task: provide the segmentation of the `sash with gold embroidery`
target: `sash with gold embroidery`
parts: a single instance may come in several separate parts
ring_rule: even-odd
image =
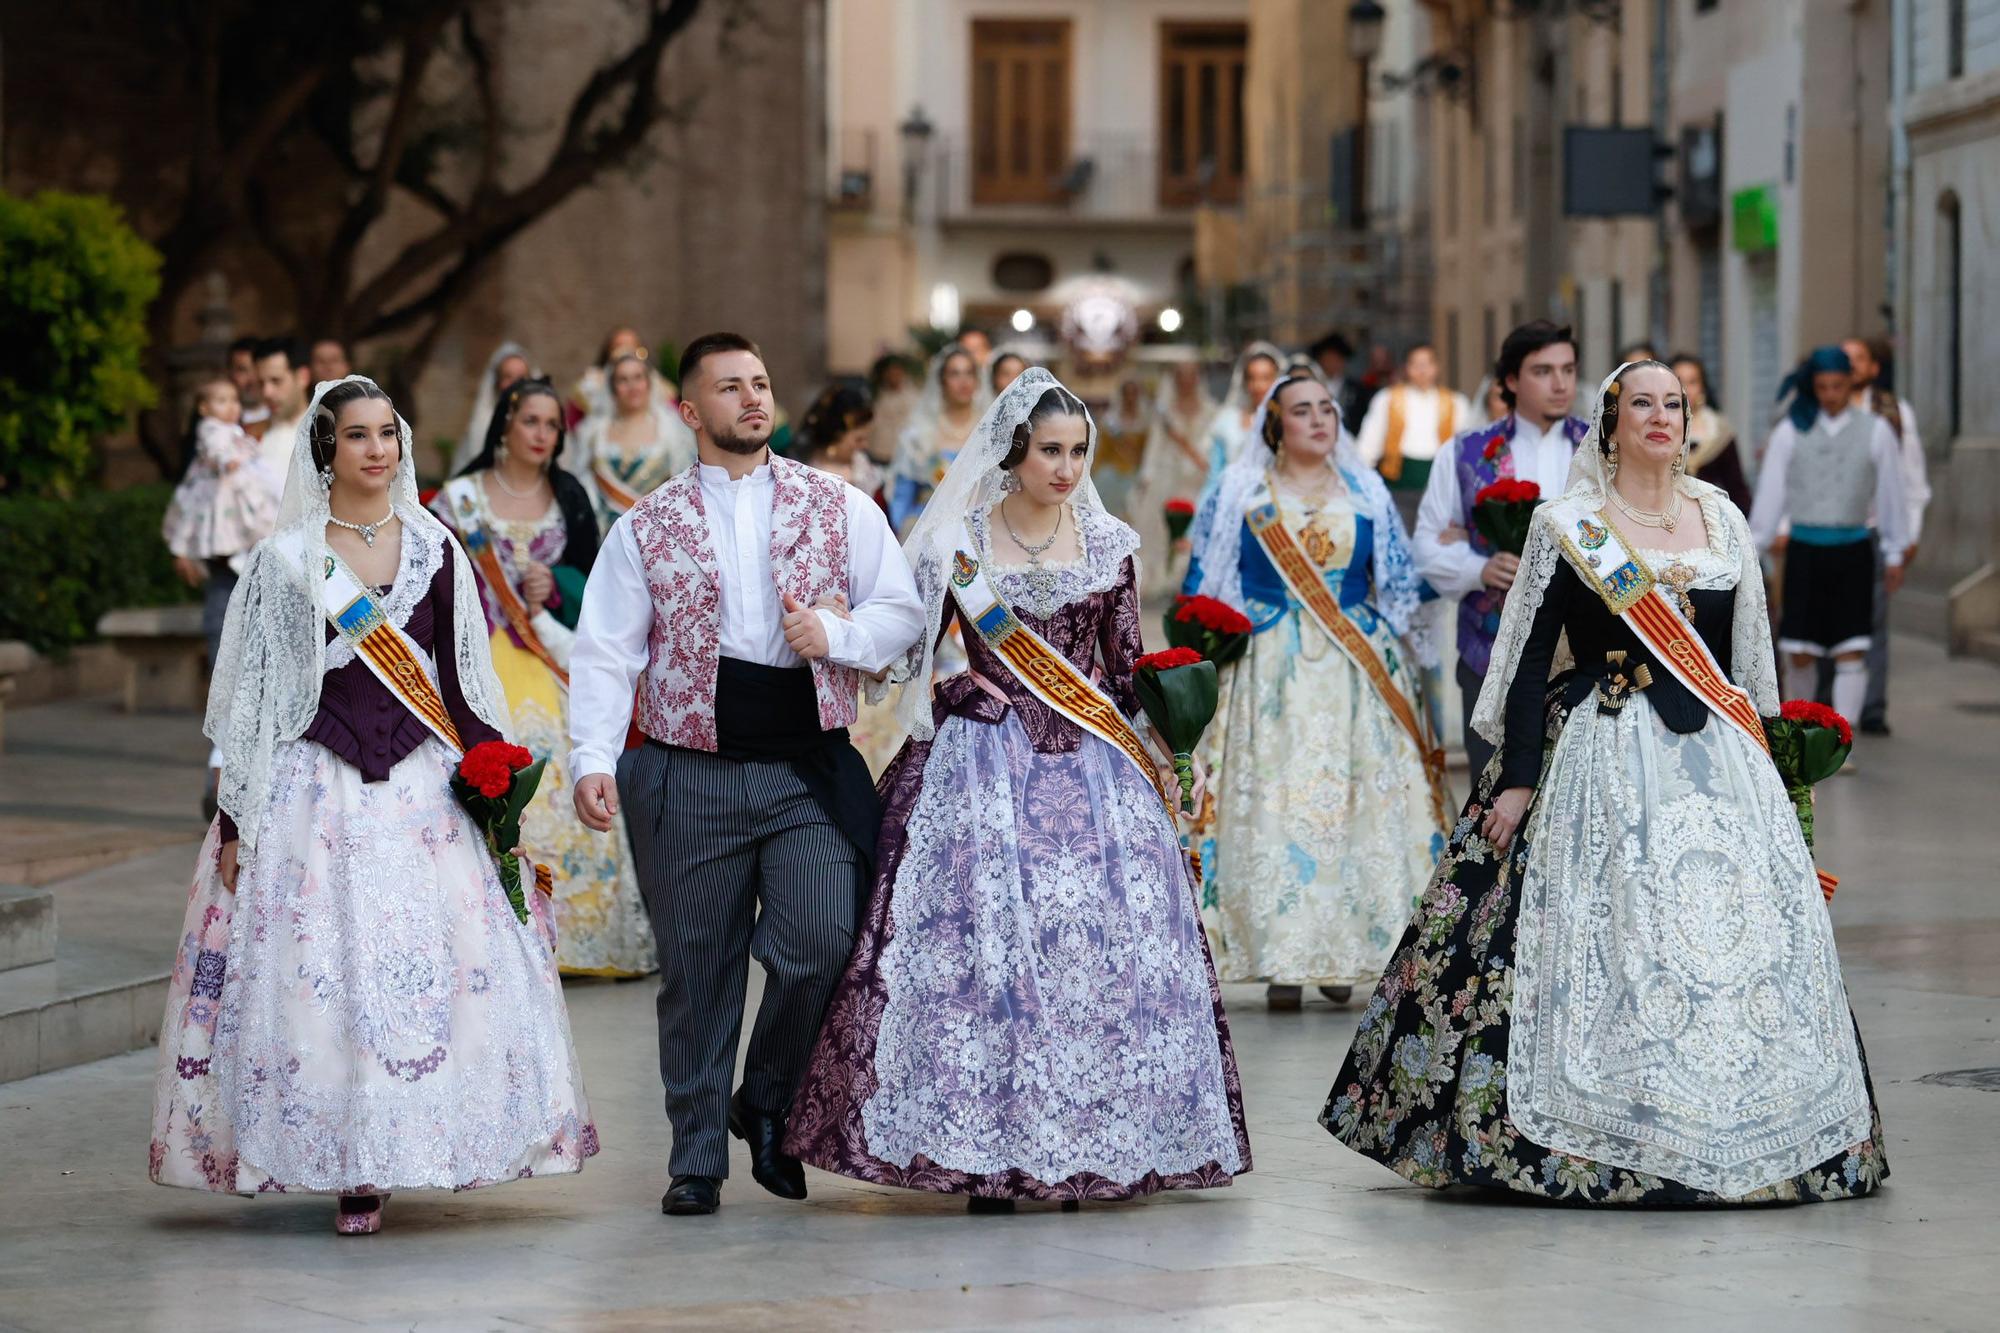
[[[643,497],[628,488],[601,459],[592,463],[593,478],[610,507],[621,513],[628,511]]]
[[[1021,621],[1001,599],[971,551],[978,549],[969,531],[961,524],[950,580],[952,593],[965,619],[1030,692],[1057,713],[1121,751],[1137,767],[1172,812],[1174,804],[1138,734],[1113,701],[1090,678]]]
[[[458,754],[465,748],[441,697],[422,661],[420,648],[388,618],[378,601],[339,558],[329,551],[324,560],[322,606],[326,618],[372,672],[434,735]],[[295,532],[277,538],[275,545],[289,563],[304,574],[303,539]],[[407,532],[403,540],[417,540]]]
[[[1424,766],[1435,816],[1441,828],[1450,829],[1453,819],[1446,786],[1444,752],[1428,724],[1428,714],[1396,682],[1366,633],[1345,614],[1326,582],[1323,571],[1308,556],[1284,521],[1276,503],[1268,501],[1252,507],[1245,516],[1249,527],[1292,595],[1365,677],[1416,746]]]
[[[465,475],[448,482],[445,489],[465,552],[500,606],[502,614],[524,647],[548,668],[565,690],[570,683],[566,667],[550,650],[537,627],[538,620],[554,626],[554,618],[544,611],[531,616],[481,519],[475,477]]]
[[[1585,584],[1596,591],[1608,609],[1635,632],[1677,679],[1727,722],[1739,728],[1767,753],[1770,747],[1759,717],[1746,691],[1733,684],[1681,610],[1659,590],[1659,580],[1637,552],[1625,546],[1607,514],[1583,511],[1578,505],[1563,505],[1552,513],[1565,557]]]

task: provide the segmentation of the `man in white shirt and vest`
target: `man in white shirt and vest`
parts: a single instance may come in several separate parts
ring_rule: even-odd
[[[658,1019],[661,1072],[674,1139],[664,1213],[713,1213],[728,1169],[727,1134],[746,1140],[756,1181],[781,1198],[804,1198],[803,1167],[780,1150],[791,1098],[852,945],[860,901],[870,876],[879,813],[866,765],[847,740],[861,674],[883,670],[920,636],[926,619],[907,563],[879,507],[847,482],[769,452],[777,407],[759,350],[738,334],[699,337],[683,352],[680,414],[698,438],[699,462],[640,501],[611,527],[588,581],[570,664],[575,808],[586,825],[603,832],[623,808],[662,966]],[[739,1089],[730,1091],[752,956],[767,974]],[[633,720],[646,743],[620,755]]]

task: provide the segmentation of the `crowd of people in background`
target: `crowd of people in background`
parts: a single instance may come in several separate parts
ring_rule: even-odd
[[[1787,382],[1783,417],[1724,416],[1702,360],[1633,346],[1590,396],[1571,329],[1540,319],[1510,331],[1470,396],[1445,384],[1435,346],[1247,343],[1214,394],[1210,360],[1184,347],[1148,349],[1086,403],[1027,347],[965,329],[921,362],[899,353],[822,387],[794,423],[780,410],[755,345],[729,334],[697,340],[686,386],[625,326],[566,387],[517,342],[492,350],[439,484],[418,494],[410,431],[337,339],[241,339],[195,395],[182,478],[163,535],[203,608],[217,678],[241,679],[243,626],[284,583],[267,552],[296,543],[425,656],[439,680],[435,735],[503,735],[547,761],[519,839],[553,874],[551,960],[563,974],[631,979],[661,971],[661,1061],[677,1143],[667,1212],[714,1211],[728,1130],[748,1139],[765,1188],[802,1198],[800,1158],[851,1176],[995,1200],[1104,1198],[1225,1183],[1250,1160],[1219,983],[1262,983],[1272,1010],[1376,993],[1322,1119],[1340,1140],[1429,1185],[1466,1181],[1593,1201],[1707,1202],[1862,1194],[1887,1170],[1804,847],[1789,833],[1744,721],[1659,661],[1636,708],[1649,641],[1621,621],[1631,584],[1659,592],[1761,714],[1787,697],[1828,699],[1866,732],[1886,733],[1887,605],[1917,549],[1928,492],[1914,413],[1891,389],[1887,348],[1860,339],[1816,350]],[[1699,1069],[1699,1039],[1648,1058],[1661,1083],[1701,1082],[1706,1102],[1654,1120],[1547,1046],[1499,1085],[1509,1030],[1557,1011],[1499,997],[1462,1005],[1521,949],[1528,982],[1563,972],[1544,950],[1639,950],[1685,1029],[1738,1001],[1825,1020],[1773,1035],[1732,1072]],[[1595,910],[1561,941],[1517,936],[1514,910],[1576,910],[1610,884],[1619,921],[1643,918],[1651,895],[1701,893],[1587,861],[1611,817],[1638,827],[1687,788],[1708,804],[1678,835],[1718,846],[1769,823],[1752,874],[1783,900],[1758,922],[1772,968],[1741,967],[1705,998]],[[234,849],[246,753],[330,819],[394,821],[363,788],[426,758],[422,708],[404,718],[355,666],[354,626],[335,616],[309,737],[352,762],[356,787],[210,714],[220,846]],[[1240,621],[1243,650],[1220,668],[1217,713],[1193,758],[1201,792],[1177,827],[1164,759],[1132,726],[1144,607]],[[517,1030],[560,1121],[537,1120],[509,1155],[463,1153],[434,1184],[525,1161],[575,1170],[596,1146],[562,1022]],[[703,1006],[740,989],[751,952],[771,977],[746,1086],[724,1107],[736,1034]],[[1690,1150],[1755,1120],[1751,1084],[1784,1079],[1801,1111],[1727,1171]],[[797,894],[751,938],[683,892],[741,893],[746,873]],[[1524,546],[1501,541],[1480,510],[1503,481],[1540,501]],[[743,825],[701,813],[729,793],[830,819]],[[202,1138],[185,1090],[163,1098],[155,1160]],[[1131,1007],[1105,1006],[1083,939],[1131,974]],[[166,1040],[200,1046],[198,952]],[[1049,1011],[987,1011],[967,977],[1017,995],[1051,988]],[[548,989],[532,958],[494,964],[515,1003]],[[1076,1065],[1081,1051],[1140,1062],[1121,1089]],[[1453,712],[1472,792],[1461,808],[1445,766]],[[481,1021],[498,1002],[474,987],[444,1004]],[[1622,813],[1590,805],[1591,781],[1640,802]],[[1106,1125],[1137,1081],[1150,1080],[1135,1120]],[[782,730],[851,739],[858,763]],[[1604,555],[1624,551],[1617,595],[1596,586]],[[1570,841],[1515,842],[1532,803],[1537,826]],[[673,568],[723,590],[691,603]],[[377,535],[401,527],[401,555],[375,558]],[[1627,1023],[1574,1000],[1576,1023]],[[1564,634],[1577,671],[1550,681]],[[1518,898],[1493,907],[1503,860]],[[343,1176],[297,1162],[301,1185]],[[1559,1155],[1592,1181],[1556,1180]]]

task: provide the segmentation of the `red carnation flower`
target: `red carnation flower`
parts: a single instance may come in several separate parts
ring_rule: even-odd
[[[1224,634],[1249,634],[1252,628],[1248,618],[1225,603],[1205,596],[1184,596],[1177,599],[1173,615],[1175,620],[1185,624],[1193,624],[1214,632]]]
[[[1491,461],[1497,458],[1504,444],[1504,440],[1496,435],[1482,451],[1482,457],[1487,461]]]
[[[1135,669],[1142,670],[1148,669],[1161,670],[1197,664],[1203,660],[1199,653],[1188,647],[1174,647],[1140,657],[1135,664]]]
[[[1192,501],[1184,498],[1172,498],[1165,502],[1165,512],[1169,514],[1180,515],[1191,517],[1196,513],[1196,507]]]
[[[1804,725],[1830,728],[1836,731],[1843,746],[1852,745],[1852,730],[1848,720],[1834,709],[1809,700],[1791,700],[1782,704],[1780,714],[1784,719]]]

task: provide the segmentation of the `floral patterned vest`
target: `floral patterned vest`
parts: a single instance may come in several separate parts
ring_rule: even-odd
[[[713,753],[718,747],[714,708],[721,636],[720,587],[716,555],[702,501],[699,464],[667,481],[630,510],[630,519],[654,605],[647,666],[637,692],[637,722],[643,733],[666,744]],[[822,598],[847,594],[850,557],[844,482],[804,465],[772,454],[771,574],[776,587],[809,607]],[[811,661],[822,729],[831,730],[851,726],[857,715],[858,672],[823,659]]]
[[[1511,413],[1500,420],[1461,434],[1447,452],[1452,466],[1456,467],[1459,490],[1459,525],[1465,530],[1471,550],[1488,557],[1494,550],[1473,521],[1474,502],[1480,490],[1501,478],[1515,478],[1514,461],[1510,443],[1515,431],[1515,416]],[[1486,674],[1504,603],[1504,593],[1482,588],[1460,600],[1456,643],[1461,661],[1476,675]],[[1567,419],[1563,430],[1574,448],[1588,432],[1588,424],[1574,417]]]

